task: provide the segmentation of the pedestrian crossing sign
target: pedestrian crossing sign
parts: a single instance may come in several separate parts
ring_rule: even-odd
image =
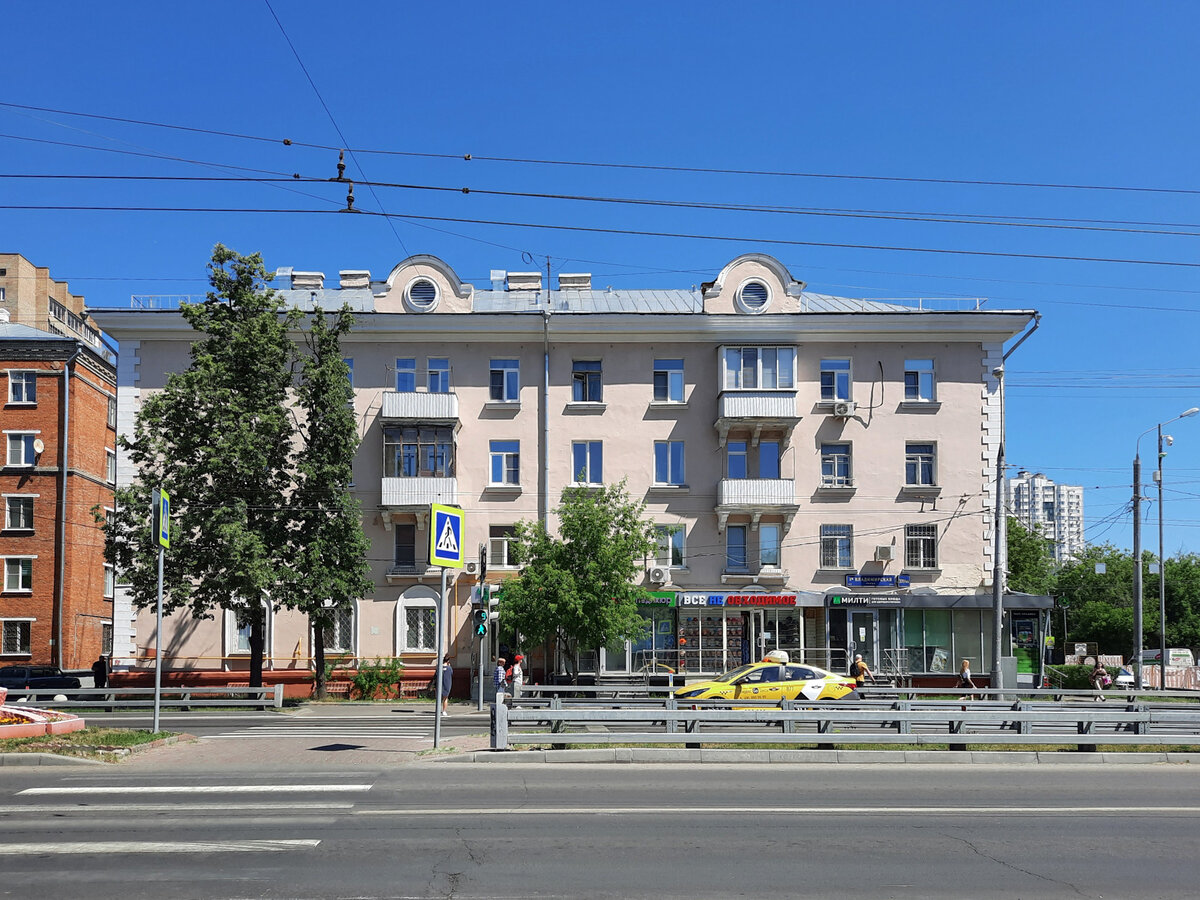
[[[438,504],[431,504],[430,552],[429,556],[430,564],[445,567],[462,568],[464,564],[463,543],[463,512],[460,508]]]

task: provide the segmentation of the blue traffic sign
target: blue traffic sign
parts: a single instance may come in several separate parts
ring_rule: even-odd
[[[431,504],[430,554],[429,559],[431,564],[446,567],[461,568],[464,564],[463,539],[463,512],[460,508],[437,504]]]

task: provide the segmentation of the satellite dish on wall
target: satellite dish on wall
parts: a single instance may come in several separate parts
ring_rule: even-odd
[[[45,447],[44,442],[39,438],[34,440],[33,445],[36,454],[40,454],[44,451]]]

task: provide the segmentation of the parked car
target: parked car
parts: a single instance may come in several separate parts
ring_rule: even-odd
[[[784,700],[857,699],[854,680],[848,676],[836,675],[813,666],[790,663],[786,654],[777,651],[761,662],[740,666],[708,681],[690,684],[674,692],[677,699]]]
[[[7,666],[0,669],[0,687],[8,688],[11,694],[24,690],[37,691],[61,689],[76,689],[81,687],[80,680],[76,677],[65,675],[60,668],[52,666]]]

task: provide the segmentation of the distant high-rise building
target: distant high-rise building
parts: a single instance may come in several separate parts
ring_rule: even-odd
[[[1010,514],[1019,520],[1027,529],[1038,532],[1045,537],[1057,563],[1078,557],[1085,545],[1084,536],[1083,486],[1057,484],[1045,475],[1022,470],[1014,477],[1006,479],[1006,506]]]

